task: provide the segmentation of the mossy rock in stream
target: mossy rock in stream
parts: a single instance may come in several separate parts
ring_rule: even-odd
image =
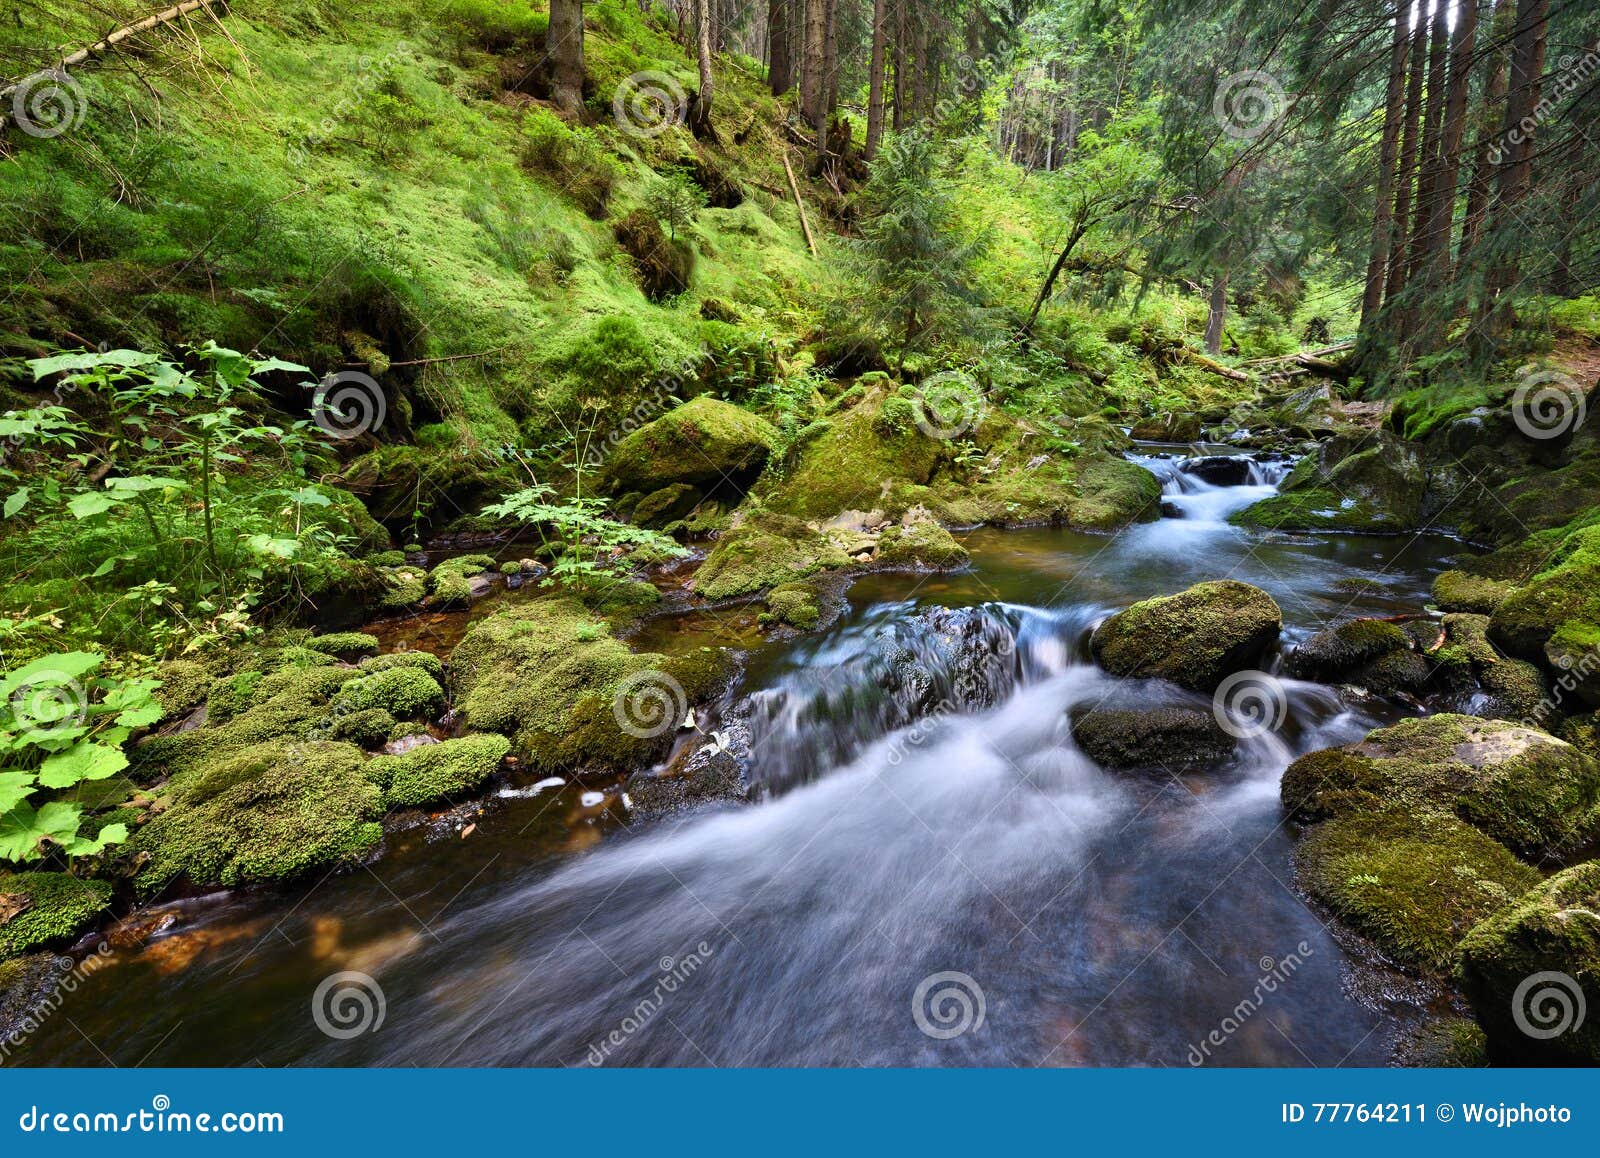
[[[400,668],[415,668],[423,671],[436,680],[442,681],[444,674],[443,663],[439,657],[429,652],[414,650],[406,650],[371,657],[362,661],[359,666],[362,673],[369,674]]]
[[[1426,476],[1417,448],[1384,435],[1377,446],[1348,455],[1344,439],[1325,444],[1313,468],[1298,467],[1284,483],[1279,494],[1236,513],[1230,520],[1241,525],[1285,531],[1335,531],[1386,534],[1416,529],[1422,524]]]
[[[1600,1021],[1592,1007],[1581,1013],[1600,991],[1600,862],[1593,861],[1571,868],[1543,882],[1474,927],[1460,944],[1458,978],[1488,1035],[1496,1057],[1524,1064],[1600,1065]]]
[[[1600,837],[1600,763],[1546,733],[1514,724],[1463,716],[1441,715],[1411,720],[1374,732],[1357,745],[1310,754],[1293,763],[1282,778],[1281,793],[1286,808],[1309,821],[1397,807],[1414,814],[1445,814],[1470,824],[1530,861],[1570,862]]]
[[[888,527],[882,534],[878,546],[877,563],[888,566],[945,569],[962,566],[969,561],[969,554],[961,544],[925,510],[916,508],[904,514],[900,524]]]
[[[113,888],[105,881],[77,878],[64,873],[42,872],[0,874],[0,960],[16,957],[35,949],[65,943],[79,933],[109,907]]]
[[[1545,719],[1555,711],[1549,700],[1550,691],[1542,672],[1536,665],[1501,654],[1487,638],[1490,616],[1454,613],[1444,616],[1442,623],[1444,641],[1430,657],[1439,670],[1440,682],[1459,690],[1479,686],[1492,696],[1492,705],[1478,714],[1547,725],[1553,721]]]
[[[1600,525],[1575,531],[1561,540],[1543,570],[1505,600],[1492,614],[1488,635],[1492,642],[1513,656],[1539,663],[1571,684],[1576,695],[1591,706],[1600,707],[1600,607]]]
[[[384,788],[386,804],[392,807],[415,807],[442,801],[454,802],[478,789],[496,773],[511,749],[511,741],[500,735],[485,733],[464,738],[424,745],[402,755],[377,757],[368,765],[368,774]]]
[[[1174,708],[1142,710],[1095,709],[1075,716],[1071,724],[1073,738],[1090,758],[1104,767],[1126,770],[1157,770],[1172,774],[1206,769],[1227,760],[1235,750],[1235,740],[1221,727],[1212,712]]]
[[[1293,678],[1325,682],[1337,681],[1384,657],[1410,648],[1410,639],[1400,627],[1393,623],[1372,619],[1358,619],[1316,633],[1289,654],[1286,660],[1286,670]]]
[[[341,660],[354,661],[377,654],[380,648],[380,641],[374,636],[359,632],[343,632],[312,637],[304,644],[309,649]]]
[[[1258,663],[1266,649],[1277,639],[1282,627],[1282,612],[1269,594],[1254,586],[1231,580],[1202,583],[1178,594],[1140,602],[1111,617],[1095,631],[1091,644],[1095,657],[1107,671],[1122,677],[1159,678],[1205,694],[1213,692],[1227,676]]]
[[[775,588],[766,595],[766,610],[760,617],[761,626],[789,626],[801,631],[811,631],[819,626],[822,614],[819,602],[819,593],[814,585],[802,583],[793,583]]]
[[[444,690],[436,679],[420,666],[392,666],[362,674],[342,685],[331,704],[332,711],[336,716],[381,709],[396,719],[434,719],[443,711],[445,700]]]
[[[717,543],[695,577],[696,593],[709,600],[720,600],[759,593],[827,571],[848,568],[852,563],[850,556],[825,535],[798,519],[768,511],[757,510],[744,513]]]
[[[755,414],[704,394],[672,410],[622,440],[612,452],[605,466],[604,485],[615,494],[635,490],[653,497],[665,486],[679,484],[700,488],[728,486],[741,490],[758,476],[780,439],[776,428]]]
[[[667,754],[688,709],[722,690],[734,673],[734,660],[723,650],[704,648],[680,655],[636,654],[612,636],[609,626],[576,601],[557,598],[508,608],[474,625],[451,656],[450,672],[458,708],[470,730],[511,736],[516,754],[533,769],[621,772],[650,764]]]
[[[1458,942],[1476,924],[1537,883],[1538,873],[1480,831],[1444,813],[1393,808],[1377,812],[1355,812],[1318,825],[1295,850],[1299,879],[1309,893],[1377,947],[1394,965],[1423,974],[1440,975],[1452,967]]]
[[[289,880],[315,870],[358,861],[381,841],[382,792],[366,775],[366,758],[356,746],[342,743],[276,740],[215,761],[172,788],[170,805],[135,834],[124,849],[138,867],[137,882],[142,890],[153,891],[181,878],[201,886],[235,886],[251,882]]]
[[[1487,615],[1492,615],[1516,589],[1515,583],[1470,573],[1460,570],[1449,570],[1437,576],[1432,586],[1432,597],[1435,604],[1441,611]]]

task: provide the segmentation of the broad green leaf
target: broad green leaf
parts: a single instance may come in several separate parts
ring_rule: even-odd
[[[33,661],[0,679],[0,698],[7,698],[19,688],[35,685],[63,685],[78,679],[101,664],[105,658],[101,653],[73,652],[49,655]]]
[[[51,802],[36,811],[27,803],[20,804],[0,816],[0,860],[24,861],[37,858],[41,853],[40,843],[46,839],[62,844],[76,840],[81,811],[77,806],[59,802]]]
[[[332,505],[332,500],[326,495],[319,491],[310,488],[306,488],[295,492],[290,496],[290,501],[307,506],[327,507]]]
[[[101,565],[88,577],[92,579],[103,577],[111,572],[115,567],[118,561],[118,557],[113,556],[103,561]]]
[[[124,823],[107,824],[101,829],[96,837],[76,836],[64,843],[64,851],[71,857],[91,855],[101,852],[106,846],[121,843],[128,839],[128,830]]]
[[[106,492],[86,492],[73,497],[68,504],[68,509],[76,519],[83,520],[100,515],[122,504],[124,500]]]
[[[0,814],[8,812],[28,798],[35,788],[35,779],[33,773],[13,770],[0,771]]]
[[[103,353],[95,352],[83,352],[60,355],[49,358],[28,360],[27,364],[33,370],[36,381],[54,373],[95,369],[104,366],[120,368],[134,368],[148,366],[160,361],[158,355],[132,350],[114,350]]]
[[[19,489],[6,499],[3,509],[3,517],[8,519],[13,517],[26,506],[31,493],[30,488],[24,487]]]
[[[66,788],[83,781],[105,780],[128,766],[128,759],[120,749],[86,741],[77,744],[68,750],[49,757],[40,767],[38,783],[47,788]]]
[[[257,375],[265,373],[278,371],[303,373],[309,375],[313,372],[307,367],[275,358],[255,361],[253,365],[252,373]]]
[[[185,484],[179,480],[154,476],[134,476],[115,478],[107,482],[107,488],[116,492],[141,493],[157,490],[182,488]]]

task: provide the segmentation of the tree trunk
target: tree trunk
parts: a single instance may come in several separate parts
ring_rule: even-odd
[[[1401,0],[1396,6],[1380,153],[1374,223],[1370,243],[1369,260],[1361,311],[1360,330],[1367,335],[1382,305],[1391,234],[1396,163],[1403,115],[1410,16],[1419,0]]]
[[[545,57],[550,65],[551,99],[557,108],[570,115],[578,115],[583,109],[583,88],[585,76],[583,12],[582,0],[551,0]]]
[[[824,69],[827,35],[827,9],[829,0],[805,0],[804,65],[802,92],[802,109],[805,120],[814,128],[822,131],[825,121],[826,106]]]
[[[1487,219],[1495,172],[1494,137],[1503,114],[1503,105],[1507,96],[1509,47],[1494,49],[1477,119],[1478,134],[1474,167],[1468,190],[1462,236],[1457,258],[1458,266],[1466,267],[1473,263],[1477,246]],[[1488,39],[1492,46],[1509,39],[1514,19],[1514,0],[1497,0]]]
[[[825,15],[825,29],[823,83],[823,107],[825,115],[830,117],[837,112],[839,87],[838,78],[838,14],[839,0],[827,0]]]
[[[865,155],[869,161],[876,157],[884,133],[887,33],[887,0],[875,0],[872,27],[872,40],[867,137]]]
[[[1407,242],[1413,189],[1419,153],[1418,136],[1423,98],[1423,82],[1426,59],[1427,22],[1420,17],[1425,0],[1418,0],[1416,25],[1412,33],[1410,51],[1411,56],[1405,100],[1406,110],[1402,133],[1402,143],[1396,178],[1396,189],[1385,291],[1385,299],[1392,302],[1405,286]]]
[[[1467,0],[1458,7],[1451,45],[1449,79],[1439,146],[1438,172],[1424,246],[1425,288],[1435,298],[1429,307],[1420,341],[1421,349],[1436,349],[1449,319],[1455,312],[1455,294],[1440,294],[1450,281],[1451,238],[1471,76],[1477,21],[1477,0]]]
[[[1086,216],[1079,216],[1060,253],[1048,274],[1034,303],[1027,320],[1020,333],[1025,337],[1031,334],[1044,305],[1053,296],[1056,285],[1074,248],[1087,230]]]
[[[1214,357],[1221,353],[1227,306],[1228,272],[1224,270],[1215,275],[1209,295],[1208,310],[1208,318],[1204,339],[1206,353]]]
[[[798,0],[768,0],[769,87],[774,96],[782,96],[794,88],[794,68],[792,11]]]
[[[714,136],[712,117],[715,89],[715,81],[712,63],[714,0],[694,0],[696,11],[696,43],[699,78],[699,88],[690,113],[690,127],[696,138]]]
[[[1422,286],[1430,229],[1439,193],[1441,140],[1446,94],[1446,72],[1448,39],[1447,0],[1433,0],[1428,33],[1427,93],[1423,117],[1422,152],[1419,161],[1418,187],[1407,257],[1407,285]],[[1404,328],[1408,334],[1414,325],[1419,303],[1414,292],[1405,311],[1407,318]]]
[[[1515,321],[1507,297],[1518,281],[1525,230],[1516,219],[1531,183],[1535,122],[1547,44],[1549,0],[1518,0],[1502,143],[1497,146],[1505,153],[1495,191],[1493,229],[1502,243],[1482,294],[1475,337],[1479,355],[1488,354]]]

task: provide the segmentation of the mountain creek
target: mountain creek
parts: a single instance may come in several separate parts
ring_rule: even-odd
[[[383,857],[348,871],[316,875],[299,892],[235,890],[185,897],[137,911],[108,933],[112,952],[65,1017],[48,1020],[15,1059],[23,1064],[1070,1065],[1383,1065],[1418,1024],[1458,1003],[1447,987],[1403,978],[1307,904],[1294,881],[1295,828],[1280,801],[1280,780],[1291,761],[1423,712],[1425,705],[1282,676],[1279,726],[1243,734],[1224,757],[1157,772],[1110,769],[1089,756],[1074,736],[1074,720],[1092,709],[1213,709],[1212,697],[1160,681],[1116,678],[1095,663],[1087,642],[1096,625],[1127,604],[1208,580],[1235,579],[1266,590],[1283,610],[1284,632],[1263,668],[1333,622],[1422,616],[1433,578],[1470,549],[1442,535],[1277,534],[1231,526],[1227,516],[1274,493],[1289,464],[1193,455],[1231,450],[1141,444],[1132,456],[1163,480],[1165,517],[1110,537],[1054,529],[978,530],[960,537],[972,564],[954,573],[862,575],[848,588],[844,613],[826,631],[763,643],[752,608],[736,605],[648,619],[631,645],[669,654],[707,646],[739,648],[744,668],[733,689],[682,732],[668,764],[735,738],[748,800],[641,816],[628,781],[597,784],[511,771],[470,806],[390,818]],[[307,1011],[319,984],[339,970],[375,977],[386,1003],[377,1031],[344,1040],[322,1032]],[[534,590],[532,583],[453,613],[384,621],[371,628],[385,648],[451,652],[473,620]],[[923,1031],[919,984],[949,973],[971,992],[981,1024],[949,1040]],[[1243,485],[1212,485],[1199,463],[1232,462]]]

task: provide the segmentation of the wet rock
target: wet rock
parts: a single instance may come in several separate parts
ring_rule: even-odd
[[[404,755],[377,757],[367,765],[367,774],[383,788],[385,804],[390,807],[416,807],[440,801],[450,801],[477,790],[498,771],[511,748],[511,742],[501,735],[480,734],[469,737],[419,747]]]
[[[1181,471],[1213,486],[1234,487],[1246,485],[1251,479],[1252,459],[1241,456],[1211,456],[1186,460],[1178,467]]]
[[[1073,717],[1072,736],[1089,757],[1104,766],[1117,769],[1159,770],[1175,774],[1211,767],[1231,757],[1236,743],[1210,712],[1172,708],[1145,710],[1096,709]]]
[[[1600,839],[1600,763],[1547,733],[1514,724],[1450,714],[1411,720],[1372,733],[1362,743],[1307,755],[1290,766],[1280,786],[1285,806],[1305,820],[1399,808],[1414,816],[1432,812],[1463,820],[1530,861],[1571,862]]]
[[[1280,494],[1251,506],[1233,516],[1233,522],[1272,530],[1341,531],[1396,533],[1415,529],[1422,523],[1427,476],[1419,448],[1388,435],[1354,444],[1349,439],[1336,439],[1324,444],[1316,458],[1304,460],[1280,487]]]
[[[1600,991],[1600,862],[1590,862],[1568,870],[1543,882],[1473,928],[1461,943],[1459,977],[1497,1057],[1526,1065],[1600,1064],[1600,1020],[1591,1008],[1583,1015],[1585,999]]]
[[[1315,634],[1290,653],[1286,660],[1286,670],[1295,678],[1328,682],[1339,681],[1389,654],[1410,649],[1410,640],[1402,629],[1393,623],[1372,619],[1358,619]]]
[[[1510,582],[1472,574],[1457,569],[1441,573],[1435,580],[1432,587],[1432,599],[1441,611],[1492,615],[1517,588]]]
[[[747,773],[751,757],[749,726],[740,720],[722,721],[705,739],[696,738],[680,758],[663,771],[637,774],[627,784],[627,794],[632,804],[632,817],[646,821],[684,814],[712,804],[742,802],[749,797]]]
[[[674,483],[649,494],[635,506],[632,518],[637,525],[652,529],[660,529],[685,518],[693,512],[703,500],[703,493],[696,487],[687,483]]]
[[[111,885],[102,881],[77,878],[64,873],[27,872],[0,874],[0,962],[43,947],[70,943],[73,936],[104,912],[111,902]]]
[[[1094,633],[1091,644],[1095,657],[1106,670],[1117,676],[1165,679],[1189,689],[1210,694],[1228,675],[1257,665],[1268,647],[1277,639],[1282,627],[1282,613],[1270,595],[1258,588],[1231,579],[1200,584],[1176,595],[1143,601],[1108,619]]]

